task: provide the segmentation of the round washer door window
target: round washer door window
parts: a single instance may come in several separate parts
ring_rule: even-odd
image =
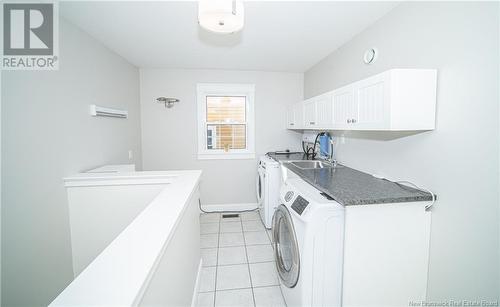
[[[297,283],[300,270],[300,263],[298,245],[293,224],[290,213],[284,205],[280,205],[277,209],[273,217],[273,239],[275,259],[278,273],[283,284],[292,289]]]

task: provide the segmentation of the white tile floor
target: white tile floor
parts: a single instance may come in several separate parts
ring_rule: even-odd
[[[221,218],[221,214],[204,214],[200,215],[201,253],[203,261],[197,305],[202,306],[277,306],[275,307],[286,306],[279,287],[279,281],[275,266],[270,236],[270,231],[266,231],[257,212],[241,213],[239,218]]]

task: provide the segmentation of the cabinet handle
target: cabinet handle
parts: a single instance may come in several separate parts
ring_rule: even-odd
[[[310,122],[311,125],[315,125],[315,122]]]
[[[351,123],[351,119],[347,119],[347,122],[348,124]]]

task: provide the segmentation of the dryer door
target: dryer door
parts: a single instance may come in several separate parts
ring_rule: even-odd
[[[282,204],[277,208],[273,217],[273,239],[275,259],[278,273],[283,284],[292,289],[297,283],[299,276],[300,268],[299,249],[292,219],[288,209]]]

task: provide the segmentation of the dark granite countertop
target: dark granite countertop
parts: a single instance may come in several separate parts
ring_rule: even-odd
[[[333,168],[313,169],[301,169],[289,163],[282,163],[282,165],[298,175],[304,180],[319,190],[325,193],[344,206],[390,203],[398,203],[422,201],[432,201],[432,194],[384,179],[380,179],[368,174],[348,167],[340,164]],[[280,154],[268,153],[268,156],[279,162],[283,162],[301,160],[308,160],[306,156],[302,153]]]

